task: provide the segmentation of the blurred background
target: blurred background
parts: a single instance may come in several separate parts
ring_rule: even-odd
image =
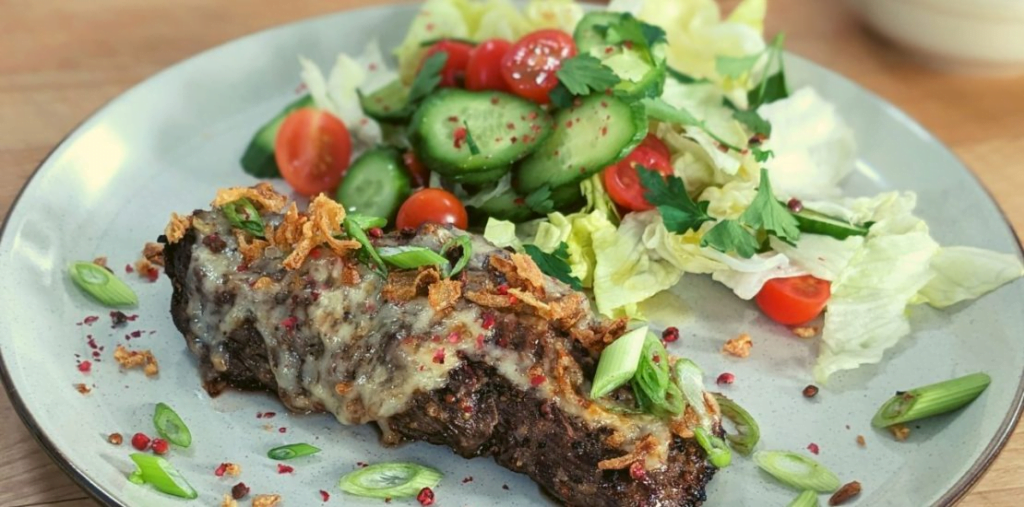
[[[767,36],[785,30],[787,49],[842,74],[906,111],[956,152],[989,189],[1018,230],[1024,230],[1024,171],[1019,168],[1024,142],[1024,2],[1012,0],[769,0]],[[378,0],[245,0],[0,0],[0,217],[5,216],[19,189],[47,153],[75,126],[103,104],[145,78],[200,51],[254,31],[324,13],[386,2]],[[0,395],[0,443],[5,459],[0,462],[0,507],[55,505],[70,507],[95,505],[47,458],[17,417],[5,395]],[[1019,505],[1024,474],[1024,437],[1017,435],[962,505]],[[721,0],[724,12],[738,2]]]

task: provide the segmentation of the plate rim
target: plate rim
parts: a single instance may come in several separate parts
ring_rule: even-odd
[[[0,226],[0,242],[3,239],[12,215],[31,184],[57,152],[82,128],[132,92],[145,86],[166,73],[173,72],[185,64],[227,46],[277,30],[282,30],[326,17],[364,11],[385,10],[416,5],[421,2],[400,0],[392,3],[338,10],[270,26],[227,40],[185,57],[138,81],[97,107],[74,126],[50,149],[33,170],[14,198]],[[40,427],[15,386],[0,348],[0,383],[23,425],[49,458],[80,487],[95,500],[106,506],[126,507],[68,459]],[[957,154],[929,129],[922,125],[901,108],[842,73],[787,50],[786,56],[803,60],[813,65],[818,71],[845,82],[870,99],[883,105],[902,121],[920,130],[942,150],[960,165],[994,206],[1007,229],[1013,236],[1019,257],[1024,257],[1024,243],[1000,203],[976,173]],[[964,497],[992,465],[1012,436],[1024,412],[1024,377],[1022,377],[1014,394],[1010,409],[977,460],[933,505],[951,506]]]

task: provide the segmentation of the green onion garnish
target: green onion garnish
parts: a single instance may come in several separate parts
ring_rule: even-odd
[[[133,484],[140,485],[144,485],[145,483],[139,470],[137,469],[130,473],[127,480]]]
[[[412,269],[424,266],[436,266],[449,264],[447,259],[436,252],[427,248],[412,246],[400,246],[396,247],[382,247],[377,250],[377,254],[387,263],[400,269]]]
[[[736,429],[737,434],[727,434],[726,438],[732,448],[742,455],[748,456],[759,441],[759,426],[752,416],[743,408],[727,397],[721,394],[713,394],[723,415],[733,423]]]
[[[721,469],[729,466],[731,462],[731,452],[723,439],[712,434],[703,427],[697,427],[694,431],[695,437],[697,441],[706,452],[708,461],[717,468]]]
[[[275,460],[287,460],[299,457],[320,453],[321,449],[305,443],[300,443],[276,447],[267,452],[268,457]]]
[[[986,373],[975,373],[955,379],[933,384],[899,393],[884,403],[872,419],[872,425],[877,428],[887,427],[953,411],[967,405],[979,396],[990,385],[991,379]]]
[[[443,476],[440,472],[432,468],[412,463],[379,463],[350,472],[340,479],[339,486],[342,491],[358,496],[378,498],[394,498],[415,496],[424,488],[433,488],[439,483]]]
[[[130,457],[138,467],[136,479],[141,479],[144,483],[152,485],[157,490],[167,494],[189,499],[195,499],[198,495],[196,491],[168,461],[158,456],[133,452]],[[129,480],[135,481],[129,475]]]
[[[820,505],[817,492],[806,490],[796,497],[787,507],[817,507]]]
[[[383,260],[381,259],[376,250],[370,242],[363,228],[350,216],[344,219],[343,224],[345,231],[350,237],[359,242],[362,247],[361,252],[376,264],[379,269],[379,273],[386,278],[387,274],[387,268]]]
[[[104,267],[85,261],[79,261],[71,264],[69,268],[70,277],[77,286],[103,305],[110,307],[130,307],[138,304],[138,299],[133,290]]]
[[[712,420],[705,403],[704,396],[703,372],[694,362],[688,359],[679,359],[675,365],[675,379],[679,386],[687,403],[692,407],[698,416],[702,426],[706,429],[711,428]]]
[[[185,448],[189,447],[192,442],[192,437],[189,428],[173,409],[163,403],[157,403],[153,418],[154,425],[161,437],[178,446]]]
[[[452,278],[463,270],[468,264],[473,252],[471,240],[468,235],[459,235],[448,240],[443,246],[441,250],[441,255],[445,255],[451,250],[455,248],[461,248],[461,256],[452,268],[446,275],[447,278]]]
[[[373,216],[364,215],[356,213],[346,215],[346,219],[357,225],[360,229],[365,230],[373,228],[384,228],[387,224],[387,220],[384,218]]]
[[[224,214],[233,227],[240,229],[256,237],[265,238],[264,227],[261,215],[250,200],[244,197],[224,205],[221,208]]]
[[[684,408],[685,404],[683,395],[679,388],[672,383],[670,377],[669,356],[662,342],[653,333],[647,333],[638,366],[633,379],[633,387],[640,405],[645,411],[656,415],[675,414],[681,413]]]
[[[840,480],[835,474],[813,459],[787,451],[759,451],[754,453],[753,459],[760,468],[777,479],[781,482],[798,490],[811,490],[820,493],[830,493],[836,491],[840,485]]]
[[[643,326],[622,335],[604,349],[599,360],[590,395],[592,399],[598,399],[610,393],[630,380],[637,370],[640,358],[648,331],[647,326]]]

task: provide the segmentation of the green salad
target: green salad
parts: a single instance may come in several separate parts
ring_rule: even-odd
[[[334,195],[351,213],[388,219],[388,227],[407,228],[434,221],[480,232],[493,243],[529,253],[546,274],[591,293],[598,312],[607,316],[641,319],[658,304],[654,296],[685,281],[684,274],[708,274],[781,325],[798,326],[822,321],[821,345],[813,376],[822,383],[836,372],[882,361],[885,351],[911,332],[906,309],[919,303],[941,308],[980,296],[1023,275],[1018,257],[965,246],[939,246],[915,211],[913,192],[890,192],[868,197],[844,197],[840,183],[857,168],[855,139],[834,106],[814,90],[786,80],[782,34],[764,39],[765,0],[744,0],[725,18],[713,0],[615,0],[604,10],[589,10],[568,0],[532,0],[521,9],[507,0],[428,0],[397,48],[382,48],[372,40],[361,55],[340,55],[326,72],[308,59],[299,58],[304,91],[257,132],[241,161],[246,172],[257,177],[282,177],[301,195]]]

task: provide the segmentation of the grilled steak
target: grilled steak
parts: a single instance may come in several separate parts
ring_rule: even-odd
[[[672,422],[645,415],[612,413],[587,397],[600,349],[623,332],[623,324],[594,316],[584,295],[543,274],[528,257],[501,250],[473,235],[469,266],[449,281],[434,268],[391,271],[386,278],[359,259],[359,251],[339,241],[314,245],[298,263],[291,253],[305,248],[294,231],[304,232],[307,239],[321,217],[312,211],[307,215],[292,209],[282,215],[276,203],[260,205],[266,242],[235,228],[221,210],[198,211],[169,225],[165,253],[166,271],[173,284],[172,316],[199,363],[204,386],[213,396],[227,388],[274,391],[289,409],[299,412],[330,412],[343,424],[377,423],[385,446],[417,439],[448,447],[465,458],[490,455],[503,467],[528,475],[562,503],[575,506],[697,506],[705,499],[704,487],[716,471],[683,423],[693,411]],[[416,232],[392,233],[373,240],[374,246],[421,246],[437,251],[458,231],[427,225]],[[628,386],[617,395],[630,397]]]

